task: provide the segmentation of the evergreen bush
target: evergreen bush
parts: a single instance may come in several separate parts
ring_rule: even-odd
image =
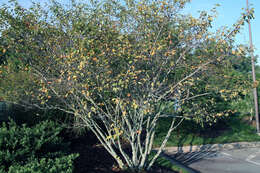
[[[59,135],[62,131],[63,127],[56,123],[51,121],[44,121],[32,127],[28,127],[24,124],[19,126],[11,119],[9,123],[2,123],[0,130],[0,171],[13,172],[46,172],[72,172],[72,161],[78,156],[75,154],[69,154],[69,143],[65,143]]]

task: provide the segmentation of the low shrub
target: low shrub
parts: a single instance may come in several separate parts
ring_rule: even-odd
[[[18,172],[72,172],[73,167],[72,162],[77,156],[77,154],[69,154],[69,143],[65,143],[59,135],[64,127],[52,121],[44,121],[32,127],[28,127],[24,124],[20,126],[16,124],[12,119],[9,123],[2,123],[0,130],[0,171],[11,172],[11,173]]]
[[[24,165],[13,165],[10,167],[9,168],[8,173],[42,173],[46,172],[51,173],[61,173],[59,172],[66,173],[72,173],[73,171],[73,161],[77,156],[77,154],[72,154],[70,155],[61,157],[53,159],[47,158],[42,158],[39,160],[36,159],[31,161]]]

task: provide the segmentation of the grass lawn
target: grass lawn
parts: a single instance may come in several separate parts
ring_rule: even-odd
[[[156,160],[155,165],[159,165],[160,167],[164,167],[169,169],[170,170],[174,172],[185,173],[189,173],[188,171],[178,165],[172,163],[167,159],[163,157],[160,157]]]
[[[195,145],[210,144],[221,143],[242,142],[247,142],[260,141],[260,137],[256,133],[256,129],[247,122],[246,122],[242,116],[238,116],[234,115],[226,120],[222,121],[215,125],[210,128],[201,129],[195,124],[188,121],[183,122],[172,134],[168,141],[167,146],[176,146]],[[166,118],[160,121],[157,130],[154,143],[155,148],[156,146],[157,148],[164,138],[164,137],[167,132],[168,128],[170,125],[170,120]]]

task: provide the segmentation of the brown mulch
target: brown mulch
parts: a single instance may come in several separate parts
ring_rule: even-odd
[[[120,170],[116,167],[116,163],[115,161],[105,149],[100,145],[98,145],[98,142],[96,138],[91,134],[87,134],[87,135],[75,138],[76,137],[68,139],[71,143],[71,149],[73,153],[79,153],[80,155],[74,162],[74,172],[77,173],[128,173],[130,172]],[[144,173],[178,173],[168,169],[158,166],[154,166],[152,170],[148,172],[141,172]]]

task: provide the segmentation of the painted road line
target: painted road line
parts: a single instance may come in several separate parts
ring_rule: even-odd
[[[223,152],[220,153],[227,156],[231,156],[233,155]]]
[[[253,164],[260,166],[260,163],[253,161],[251,160],[254,158],[259,154],[260,154],[260,151],[257,152],[248,156],[245,161],[246,161]]]

